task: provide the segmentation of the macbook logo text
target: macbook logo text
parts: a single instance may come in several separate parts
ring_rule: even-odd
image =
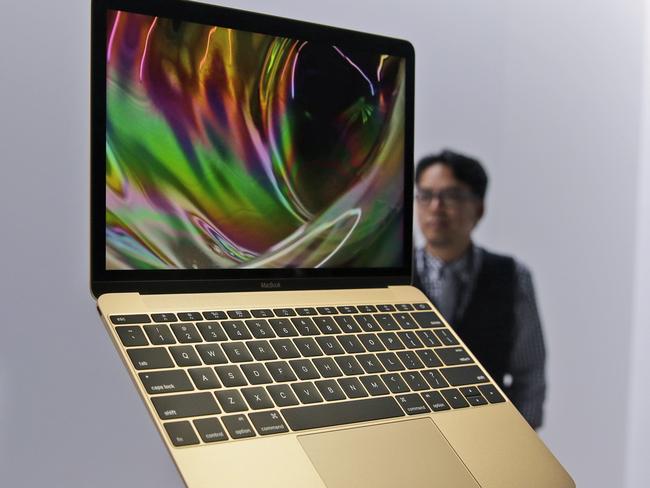
[[[279,282],[261,282],[260,284],[261,288],[270,289],[281,288],[281,283]]]

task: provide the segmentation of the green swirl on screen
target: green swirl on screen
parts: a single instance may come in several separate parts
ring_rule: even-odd
[[[148,269],[382,267],[401,266],[404,184],[404,63],[400,58],[354,51],[334,46],[122,12],[111,12],[107,24],[106,241],[106,269]]]

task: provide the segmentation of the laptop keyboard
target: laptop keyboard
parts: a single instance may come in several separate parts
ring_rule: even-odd
[[[275,434],[497,403],[505,400],[427,303],[341,306],[118,315],[112,315],[110,319],[173,445],[184,446]]]

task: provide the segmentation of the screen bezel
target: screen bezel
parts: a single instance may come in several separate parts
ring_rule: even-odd
[[[408,41],[261,14],[181,0],[93,0],[91,24],[91,288],[94,297],[110,292],[177,293],[224,291],[249,291],[258,290],[380,287],[410,283],[412,261],[413,191],[414,55],[413,47]],[[216,25],[270,35],[317,41],[325,38],[340,47],[361,50],[367,49],[405,58],[405,110],[403,248],[403,258],[401,267],[377,268],[209,269],[191,270],[107,270],[105,220],[106,204],[106,24],[108,10],[119,10],[148,15],[172,18],[209,25]]]

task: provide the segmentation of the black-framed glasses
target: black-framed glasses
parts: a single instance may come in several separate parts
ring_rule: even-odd
[[[439,200],[441,204],[448,206],[457,206],[464,202],[479,198],[470,191],[456,188],[452,188],[439,191],[422,190],[418,189],[415,196],[417,203],[425,207],[428,206],[434,198]]]

